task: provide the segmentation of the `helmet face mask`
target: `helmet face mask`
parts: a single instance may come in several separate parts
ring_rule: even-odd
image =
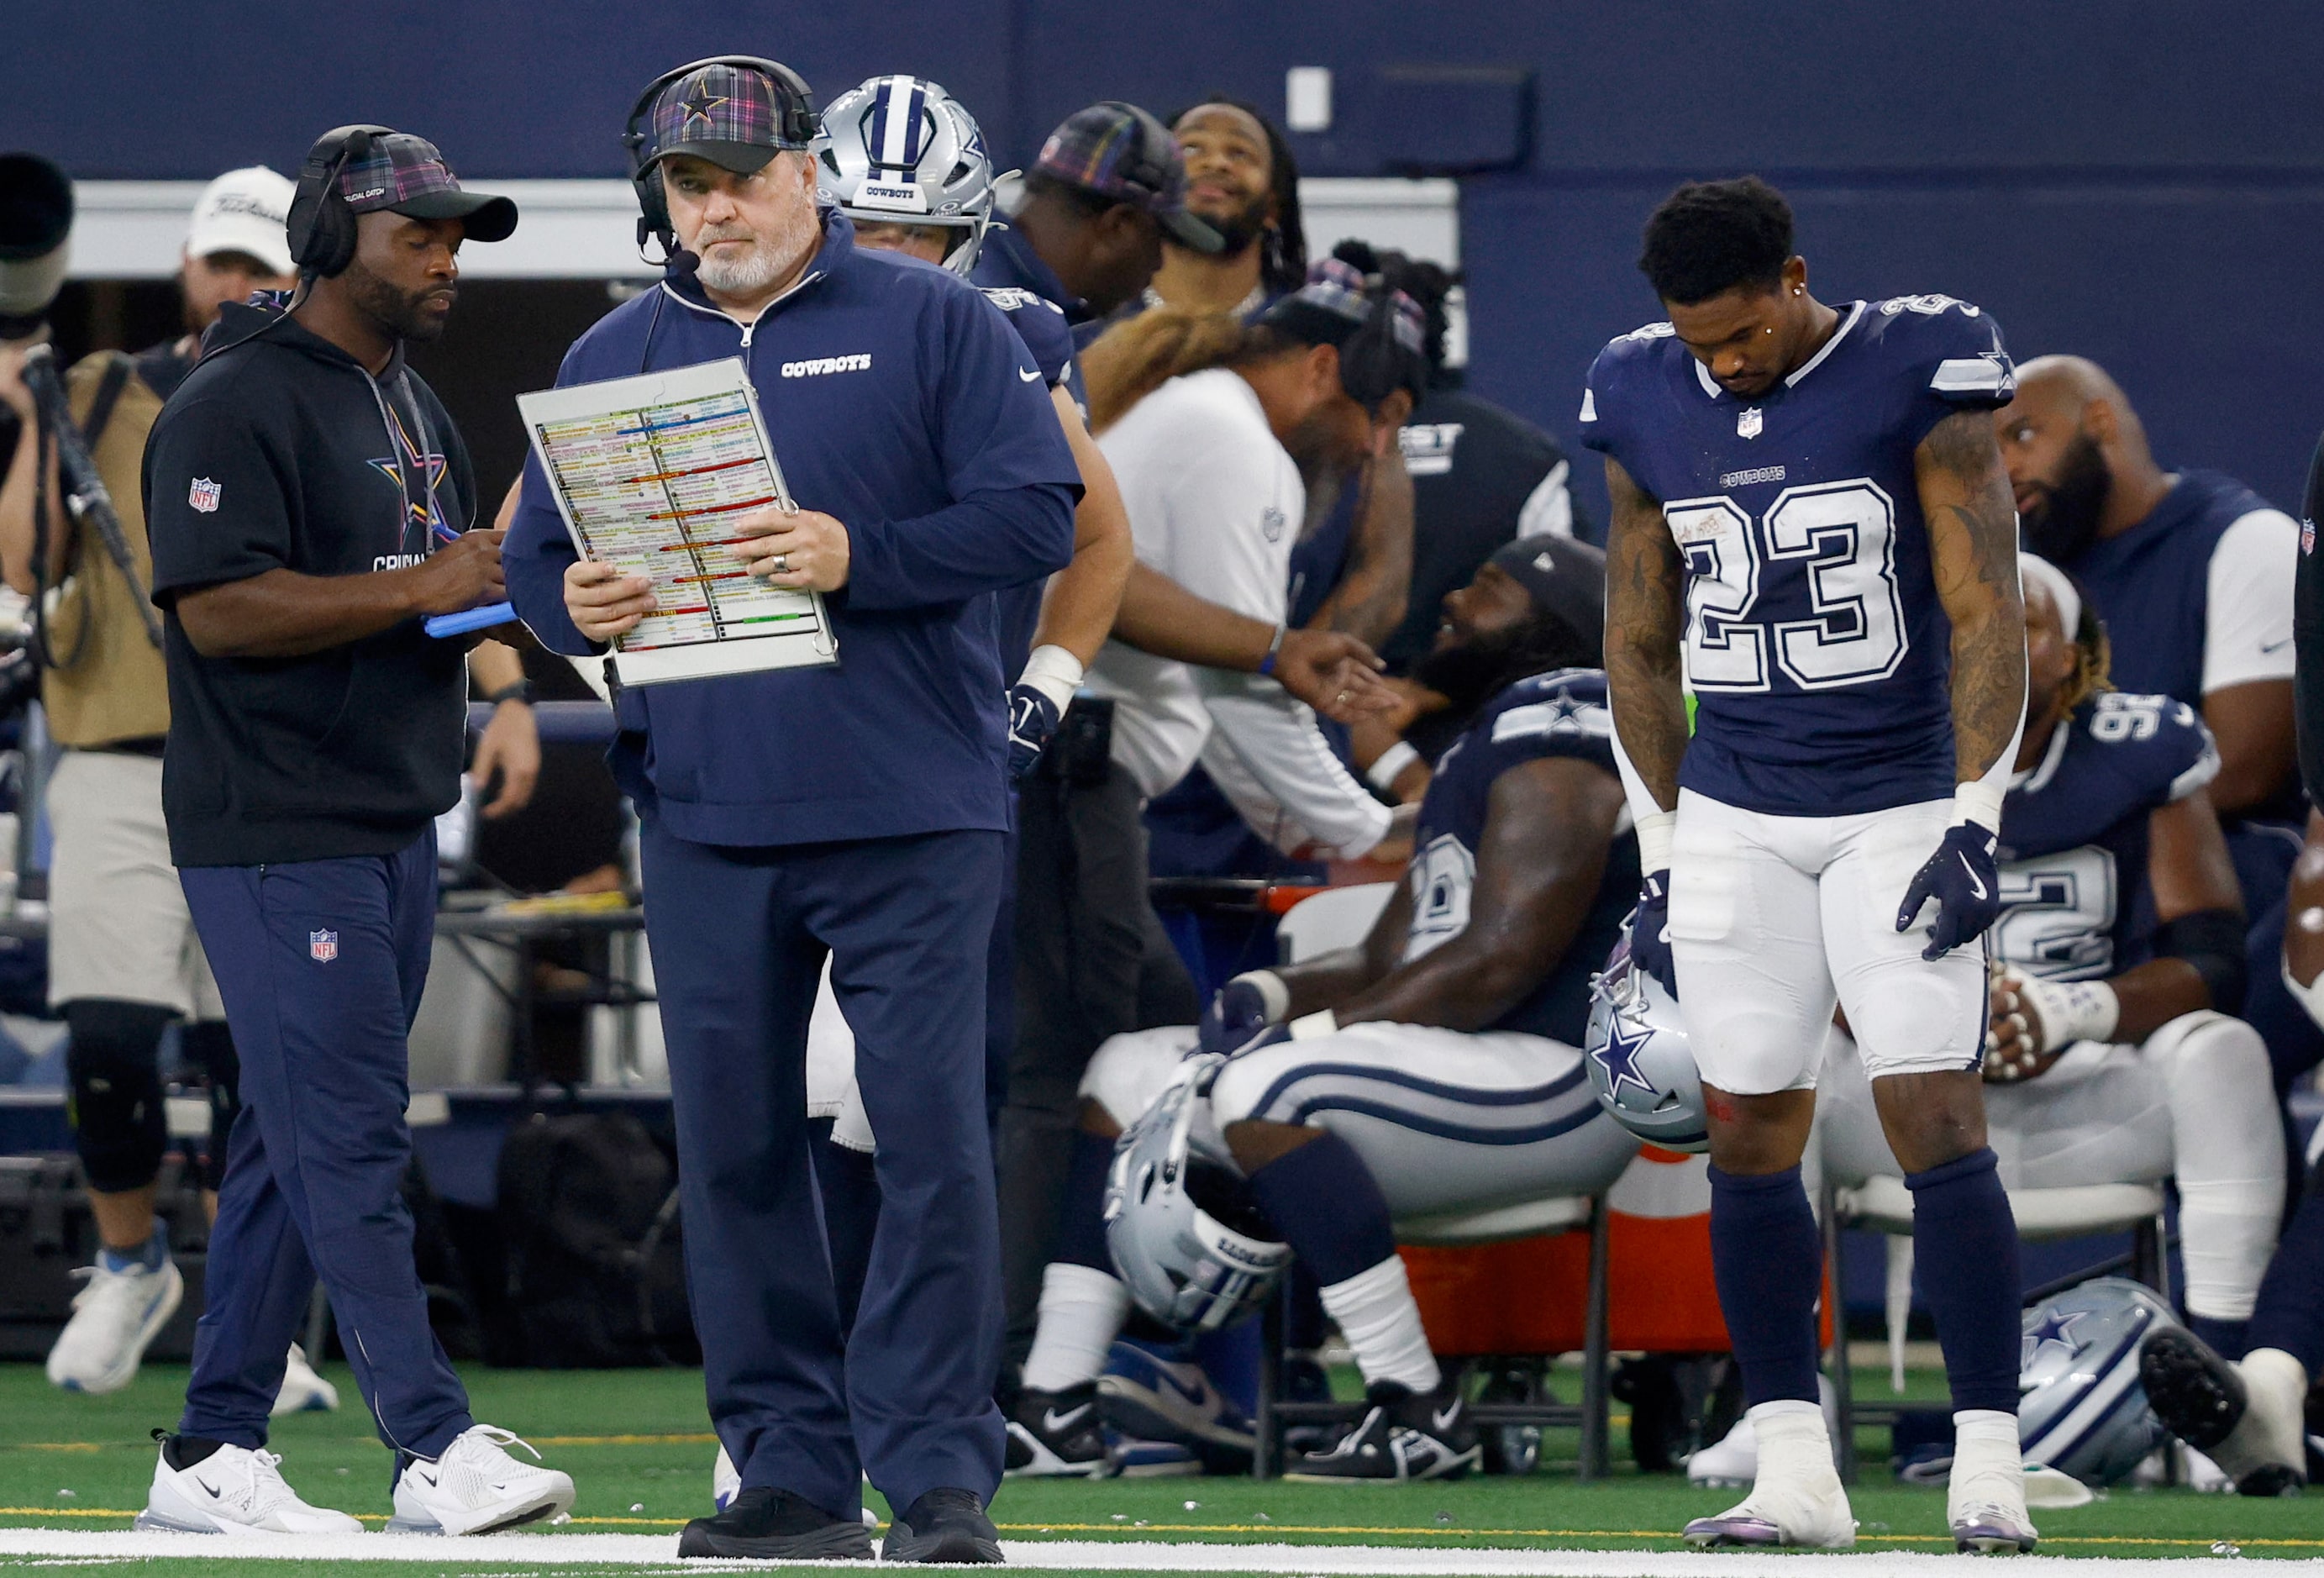
[[[908,77],[878,77],[839,97],[825,109],[813,152],[820,198],[853,220],[957,229],[965,233],[949,250],[941,266],[964,277],[973,269],[992,215],[994,172],[977,122],[936,83]]]
[[[1183,1332],[1208,1332],[1234,1324],[1261,1308],[1294,1256],[1265,1221],[1231,1164],[1196,1147],[1194,1129],[1208,1114],[1207,1075],[1222,1059],[1197,1060],[1120,1137],[1109,1178],[1104,1209],[1108,1246],[1118,1272],[1137,1303],[1148,1315]]]
[[[1671,1151],[1699,1152],[1708,1150],[1707,1112],[1687,1031],[1677,1001],[1630,958],[1627,932],[1594,983],[1584,1048],[1585,1068],[1600,1104],[1616,1122],[1645,1142]]]

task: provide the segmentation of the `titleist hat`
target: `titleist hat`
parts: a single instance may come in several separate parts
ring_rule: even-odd
[[[290,254],[286,229],[287,217],[296,189],[292,180],[266,167],[247,167],[223,173],[206,187],[193,209],[184,251],[194,259],[236,253],[257,260],[273,274],[287,276],[298,272]]]
[[[415,218],[464,220],[466,238],[489,244],[505,239],[517,227],[518,209],[511,198],[464,190],[434,144],[414,134],[394,132],[372,137],[367,157],[347,164],[339,177],[338,190],[355,214],[387,210]]]
[[[1221,251],[1224,242],[1215,228],[1186,209],[1184,161],[1174,135],[1154,116],[1139,107],[1118,101],[1103,101],[1076,112],[1056,128],[1045,143],[1034,167],[1036,172],[1105,198],[1131,205],[1151,214],[1170,238],[1193,250],[1211,254]]]

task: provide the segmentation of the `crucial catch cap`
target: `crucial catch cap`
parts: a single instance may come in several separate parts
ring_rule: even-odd
[[[503,241],[517,228],[518,210],[511,198],[464,190],[434,144],[416,135],[397,131],[372,138],[367,157],[348,162],[338,179],[339,192],[355,214],[383,210],[421,219],[463,219],[466,239],[487,243]]]

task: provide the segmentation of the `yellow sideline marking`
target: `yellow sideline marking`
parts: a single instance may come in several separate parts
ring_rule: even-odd
[[[1274,1523],[1221,1525],[1151,1524],[1141,1528],[1130,1524],[1043,1522],[997,1524],[999,1530],[1014,1534],[1113,1534],[1151,1540],[1156,1536],[1199,1534],[1262,1534],[1277,1536],[1425,1536],[1438,1539],[1486,1537],[1677,1540],[1668,1530],[1368,1526],[1308,1526]],[[2203,1536],[2043,1536],[2043,1545],[2210,1547],[2213,1539]],[[0,1517],[91,1518],[135,1517],[134,1510],[0,1507]],[[572,1517],[571,1526],[682,1527],[686,1519],[612,1516]],[[2324,1539],[2224,1536],[2243,1548],[2324,1549]],[[1858,1535],[1858,1544],[1949,1544],[1950,1536]],[[384,1523],[385,1515],[364,1515],[364,1522]]]

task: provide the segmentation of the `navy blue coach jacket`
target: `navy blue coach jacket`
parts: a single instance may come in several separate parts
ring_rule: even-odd
[[[984,594],[1044,577],[1070,561],[1080,479],[1041,374],[1007,319],[975,289],[952,274],[854,246],[849,221],[826,211],[824,243],[802,280],[745,327],[712,308],[691,276],[676,276],[611,312],[572,346],[558,374],[559,387],[741,355],[750,369],[778,458],[798,505],[836,516],[850,531],[850,582],[828,602],[840,650],[838,666],[665,683],[623,690],[612,766],[641,810],[679,838],[717,845],[770,845],[1007,826],[1005,678]],[[561,577],[576,557],[536,457],[528,461],[521,503],[504,544],[507,588],[521,617],[549,649],[576,657],[603,650],[582,637],[565,612]]]

